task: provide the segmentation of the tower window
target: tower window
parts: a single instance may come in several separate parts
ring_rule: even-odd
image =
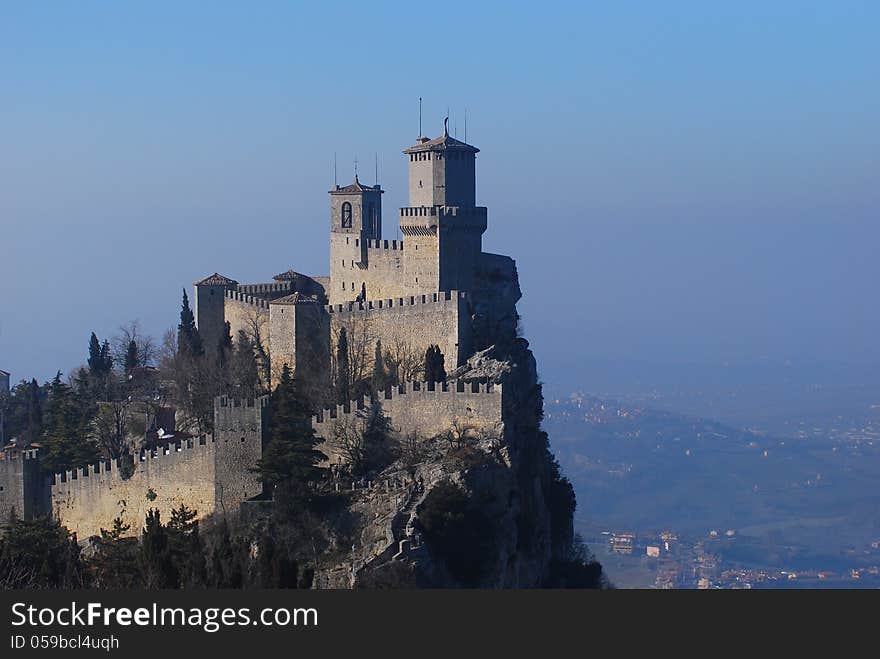
[[[350,202],[344,202],[342,206],[341,223],[342,228],[352,228],[352,207]]]

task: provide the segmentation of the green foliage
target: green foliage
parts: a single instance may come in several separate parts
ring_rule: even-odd
[[[41,467],[48,473],[57,473],[97,462],[100,457],[98,447],[89,437],[87,429],[90,420],[87,408],[87,402],[80,400],[72,388],[62,381],[60,370],[48,386],[48,397],[43,418],[42,450],[40,454]]]
[[[602,566],[589,551],[580,537],[576,535],[572,548],[570,557],[566,559],[558,559],[551,562],[548,574],[541,587],[548,588],[589,589],[606,589],[612,587],[604,575]]]
[[[417,510],[418,522],[434,555],[441,559],[452,577],[464,587],[478,587],[497,556],[497,548],[494,541],[495,525],[479,508],[472,506],[466,492],[459,486],[445,479],[433,487]]]
[[[147,514],[141,540],[138,565],[140,569],[143,587],[147,589],[159,589],[176,587],[178,580],[178,574],[172,556],[167,530],[162,524],[159,511],[150,509]]]
[[[317,464],[326,457],[316,447],[320,441],[311,425],[312,412],[298,390],[295,381],[291,376],[288,366],[284,365],[279,383],[271,397],[271,412],[269,428],[269,441],[256,468],[264,485],[272,488],[281,483],[291,483],[295,487],[304,486],[307,482],[316,480],[320,474]]]
[[[178,329],[178,350],[183,351],[189,355],[195,357],[201,357],[204,353],[203,344],[196,325],[194,315],[189,305],[188,297],[185,290],[183,290],[180,318]]]
[[[4,423],[4,434],[7,439],[18,438],[26,444],[38,441],[42,433],[42,411],[46,394],[34,379],[29,382],[23,380],[13,388],[5,402]]]
[[[111,589],[130,589],[135,588],[140,584],[141,576],[138,567],[138,546],[136,537],[126,537],[131,525],[125,525],[120,517],[116,517],[113,522],[113,526],[110,531],[100,528],[100,537],[95,539],[94,550],[94,555],[88,563],[92,578],[92,587]]]
[[[199,524],[196,519],[198,511],[192,510],[182,504],[177,508],[171,511],[171,518],[166,527],[169,540],[169,547],[172,558],[177,569],[178,585],[182,587],[204,584],[206,580],[207,574],[205,555],[199,531]]]
[[[424,364],[425,382],[446,382],[445,359],[438,345],[432,345],[427,348],[425,356]]]
[[[0,589],[70,588],[81,587],[83,582],[80,552],[75,536],[48,515],[25,521],[13,516],[3,528],[3,533],[0,537]]]
[[[211,553],[209,585],[216,588],[241,588],[243,583],[243,571],[242,566],[243,554],[233,541],[228,524],[224,518],[220,530],[220,536]]]
[[[351,372],[349,358],[349,346],[346,328],[344,326],[340,331],[337,343],[336,354],[336,371],[334,375],[335,391],[335,396],[337,404],[343,405],[349,403],[351,399],[350,382],[351,384]]]

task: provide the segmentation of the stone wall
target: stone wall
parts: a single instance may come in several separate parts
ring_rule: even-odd
[[[0,524],[5,523],[13,512],[20,518],[28,519],[48,511],[48,481],[40,468],[37,449],[33,449],[15,453],[10,451],[0,461]]]
[[[346,327],[350,346],[356,346],[360,342],[371,364],[376,339],[381,340],[384,349],[406,351],[423,360],[427,346],[434,344],[439,345],[445,359],[446,368],[450,370],[461,363],[471,354],[472,347],[468,293],[451,291],[384,299],[374,299],[364,303],[350,303],[343,305],[330,305],[326,307],[330,317],[331,336],[334,342],[341,328]]]
[[[259,330],[261,338],[268,346],[269,326],[269,301],[236,291],[227,291],[224,300],[224,315],[225,321],[230,323],[231,335],[235,342],[239,330],[244,330],[251,339],[255,328]]]
[[[261,493],[262,489],[255,475],[250,470],[262,454],[262,438],[265,425],[265,398],[254,401],[233,401],[221,398],[215,401],[215,435],[167,446],[135,455],[134,472],[130,478],[124,479],[115,460],[55,475],[51,490],[52,511],[62,524],[83,539],[111,527],[116,516],[131,527],[128,534],[140,534],[148,509],[160,510],[162,520],[169,520],[171,511],[183,504],[197,512],[200,519],[216,513],[236,513],[240,502]]]
[[[394,431],[403,436],[413,433],[425,438],[434,436],[449,429],[454,422],[501,437],[503,430],[503,391],[501,385],[489,383],[465,383],[461,382],[441,383],[409,382],[392,388],[379,398],[383,413],[388,419]],[[333,441],[335,424],[348,422],[362,410],[370,405],[367,398],[352,403],[347,409],[341,406],[325,410],[313,419],[313,425],[318,435],[326,440],[320,447],[331,463],[342,461],[342,455]]]

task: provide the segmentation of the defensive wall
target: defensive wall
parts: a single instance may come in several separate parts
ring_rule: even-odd
[[[262,456],[262,439],[267,419],[267,397],[254,400],[233,400],[220,397],[215,402],[215,434],[142,452],[134,457],[134,474],[123,479],[117,459],[55,475],[51,488],[52,511],[58,520],[82,539],[99,534],[101,528],[110,529],[116,516],[131,527],[128,534],[140,534],[148,509],[159,510],[162,518],[167,521],[172,510],[183,504],[197,512],[200,519],[216,513],[235,514],[242,502],[261,493],[262,487],[251,469]]]
[[[503,431],[503,385],[490,383],[468,383],[457,381],[446,383],[432,383],[415,381],[394,386],[379,395],[378,401],[393,430],[402,436],[413,433],[423,438],[431,437],[450,429],[454,423],[490,434],[500,436]],[[320,449],[327,455],[331,464],[344,461],[341,451],[334,441],[334,429],[337,424],[353,422],[371,405],[369,398],[365,397],[346,406],[339,405],[324,410],[313,418],[313,425],[318,436],[325,440]]]
[[[265,341],[268,337],[269,311],[270,301],[266,299],[236,290],[225,290],[224,315],[225,321],[230,323],[231,336],[235,341],[239,330],[243,330],[251,337],[256,326]]]
[[[36,448],[17,452],[7,452],[0,460],[0,524],[7,522],[13,512],[19,519],[28,519],[48,511],[49,503],[49,481],[41,471]]]
[[[335,338],[342,327],[346,327],[350,343],[355,337],[366,336],[370,342],[368,354],[372,355],[372,348],[377,339],[381,339],[384,349],[393,349],[397,346],[404,346],[415,355],[422,357],[430,344],[439,345],[444,357],[447,371],[463,363],[472,352],[471,330],[468,293],[456,291],[441,291],[433,293],[331,305],[324,306],[330,316],[331,332]]]

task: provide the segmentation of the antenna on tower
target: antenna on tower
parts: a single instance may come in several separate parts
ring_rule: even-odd
[[[422,135],[422,98],[420,95],[419,100],[419,131],[418,136],[421,137]]]
[[[374,155],[375,157],[375,176],[374,185],[378,186],[378,155],[376,151]]]
[[[358,161],[357,156],[355,156],[354,161],[354,172],[355,180],[357,180],[358,174]]]

